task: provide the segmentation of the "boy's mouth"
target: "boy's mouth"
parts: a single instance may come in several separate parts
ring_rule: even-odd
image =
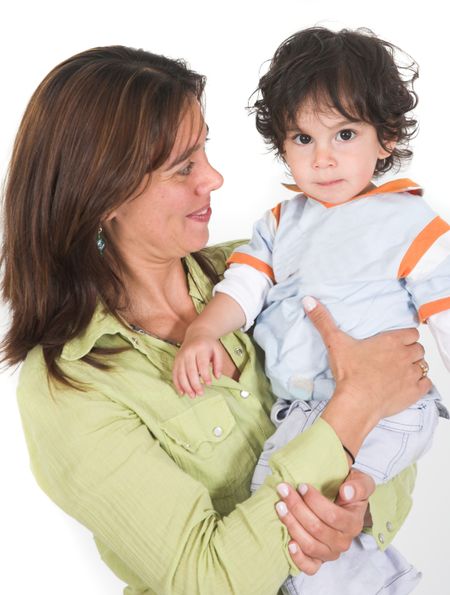
[[[320,182],[316,182],[316,184],[322,187],[329,187],[337,184],[343,181],[342,179],[334,179],[336,180],[324,181]]]

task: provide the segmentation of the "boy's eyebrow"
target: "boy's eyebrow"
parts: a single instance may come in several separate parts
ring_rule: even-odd
[[[362,122],[362,120],[358,119],[352,119],[342,118],[344,119],[340,120],[331,126],[327,128],[331,129],[335,129],[350,125],[358,124]],[[301,128],[297,126],[297,127],[293,128],[289,128],[286,132],[289,133],[302,132]]]

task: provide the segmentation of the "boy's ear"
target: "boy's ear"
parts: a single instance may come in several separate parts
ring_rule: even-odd
[[[384,159],[390,156],[394,150],[396,146],[397,142],[396,140],[392,140],[384,143],[385,148],[380,144],[378,159]]]

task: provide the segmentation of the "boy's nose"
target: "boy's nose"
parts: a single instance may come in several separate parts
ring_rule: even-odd
[[[317,147],[314,155],[313,162],[313,166],[315,169],[319,169],[336,166],[336,161],[333,154],[331,147],[325,146]]]

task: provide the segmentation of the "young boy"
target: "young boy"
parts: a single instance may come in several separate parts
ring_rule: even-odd
[[[319,27],[298,32],[281,44],[259,86],[260,96],[255,105],[257,129],[287,164],[295,181],[296,198],[278,204],[255,224],[252,240],[232,253],[224,280],[215,287],[215,297],[189,329],[174,366],[174,381],[178,389],[193,396],[202,392],[199,377],[209,384],[211,362],[216,376],[221,372],[216,340],[236,328],[249,329],[257,318],[253,336],[265,351],[266,371],[278,400],[271,415],[278,428],[267,444],[255,471],[253,490],[259,486],[268,472],[270,454],[315,421],[335,388],[324,345],[302,308],[303,297],[307,307],[315,306],[311,296],[319,298],[328,308],[342,330],[359,339],[390,329],[410,327],[427,321],[436,338],[445,363],[450,370],[450,226],[440,219],[421,198],[422,190],[410,180],[401,179],[376,187],[371,179],[413,155],[406,145],[416,129],[416,121],[407,115],[418,103],[412,85],[418,73],[413,66],[406,68],[395,65],[394,46],[363,30],[333,32]],[[361,535],[338,561],[323,566],[315,576],[289,577],[282,589],[287,593],[359,595],[380,593],[403,595],[414,588],[420,576],[391,546],[382,554],[383,536]],[[382,484],[419,458],[429,447],[439,414],[448,417],[435,388],[413,407],[380,423],[369,435],[356,458],[355,466]],[[416,363],[426,376],[428,366],[421,360]]]

